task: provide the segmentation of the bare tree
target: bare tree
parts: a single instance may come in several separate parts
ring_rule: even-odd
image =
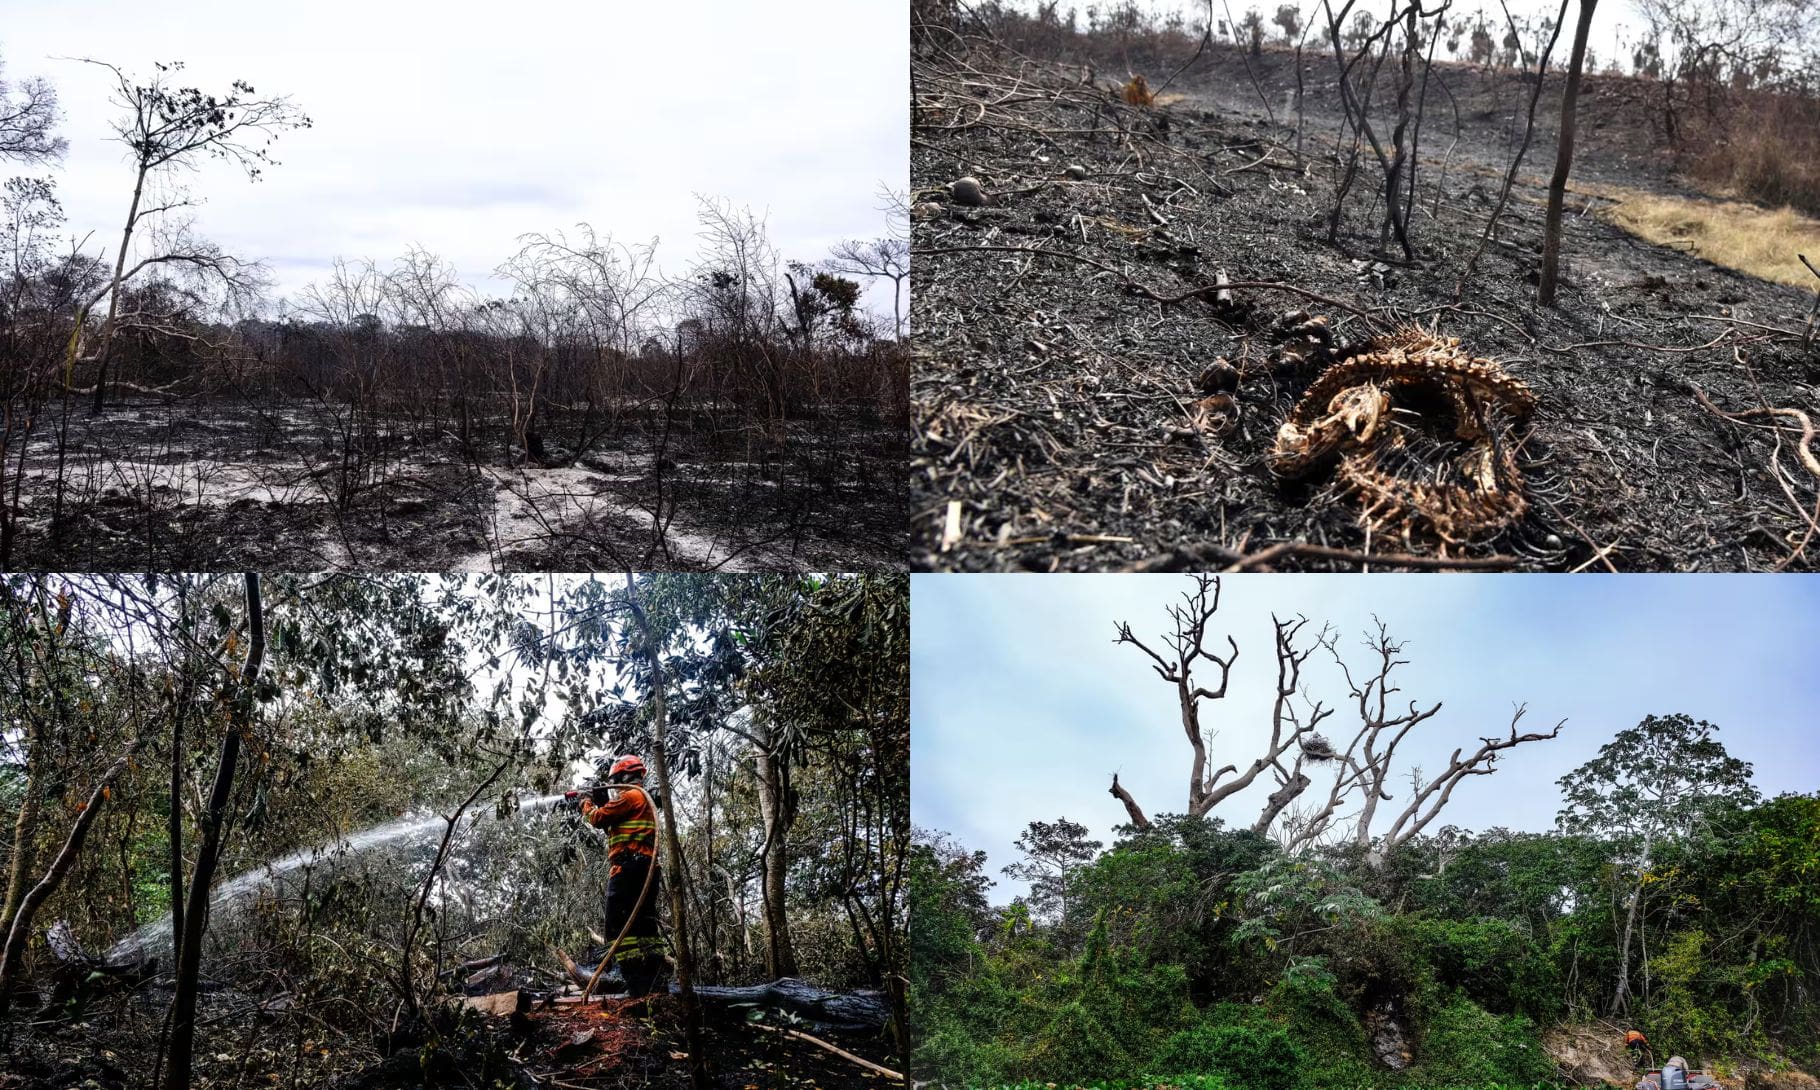
[[[1580,8],[1564,89],[1556,166],[1549,187],[1545,217],[1545,228],[1538,296],[1539,304],[1546,306],[1553,304],[1557,286],[1562,213],[1565,189],[1571,167],[1575,136],[1577,98],[1587,54],[1587,41],[1597,0],[1580,0]]]
[[[181,187],[147,204],[147,181],[168,168],[191,165],[202,156],[235,162],[254,181],[272,160],[268,149],[281,131],[309,127],[311,121],[285,97],[260,97],[248,82],[236,80],[224,96],[211,95],[193,87],[173,87],[168,79],[183,68],[181,62],[155,65],[157,72],[147,83],[137,83],[120,68],[106,62],[86,60],[113,73],[116,84],[114,103],[127,113],[114,127],[118,138],[132,153],[135,171],[134,185],[108,291],[109,309],[95,357],[97,372],[92,411],[104,409],[109,350],[119,325],[121,289],[134,274],[152,265],[176,263],[225,274],[241,265],[218,252],[181,246],[154,254],[127,268],[134,237],[144,222],[190,204]]]
[[[1436,716],[1443,709],[1440,701],[1424,708],[1412,701],[1401,712],[1391,706],[1390,697],[1399,691],[1391,675],[1407,662],[1400,657],[1406,645],[1390,636],[1385,625],[1381,621],[1365,641],[1374,661],[1373,669],[1356,677],[1341,655],[1331,632],[1321,638],[1345,678],[1360,726],[1342,751],[1323,741],[1303,743],[1294,768],[1294,781],[1301,781],[1304,763],[1332,765],[1337,771],[1323,806],[1299,817],[1282,839],[1290,851],[1319,841],[1333,830],[1341,807],[1356,793],[1359,809],[1351,819],[1349,836],[1355,847],[1379,863],[1395,848],[1422,832],[1449,802],[1456,786],[1469,775],[1491,775],[1500,754],[1520,743],[1555,738],[1565,722],[1557,723],[1551,732],[1519,734],[1517,728],[1527,709],[1516,707],[1506,736],[1481,737],[1481,745],[1468,757],[1463,746],[1454,751],[1444,772],[1427,779],[1412,770],[1409,800],[1380,837],[1373,832],[1381,803],[1394,800],[1389,790],[1397,749],[1414,728]]]
[[[1208,645],[1208,625],[1219,609],[1221,581],[1215,576],[1197,575],[1195,590],[1183,593],[1183,604],[1168,608],[1174,630],[1163,638],[1168,655],[1160,654],[1134,635],[1128,622],[1118,624],[1116,643],[1131,643],[1151,659],[1154,672],[1177,688],[1182,730],[1194,754],[1190,770],[1186,813],[1201,818],[1218,803],[1250,786],[1265,769],[1274,766],[1302,735],[1310,733],[1332,710],[1313,706],[1306,723],[1301,722],[1290,700],[1300,689],[1300,668],[1314,648],[1297,648],[1296,639],[1306,620],[1286,621],[1275,619],[1279,693],[1273,708],[1270,747],[1231,780],[1222,779],[1239,771],[1232,763],[1210,772],[1206,733],[1201,722],[1202,701],[1224,700],[1239,647],[1230,636],[1225,637],[1230,653],[1223,657]],[[1127,790],[1119,786],[1115,775],[1111,791],[1124,804],[1134,825],[1148,827],[1148,818]],[[1194,668],[1203,661],[1219,671],[1218,687],[1209,688],[1195,680]]]
[[[894,237],[884,237],[870,240],[844,240],[833,247],[826,268],[831,272],[870,279],[889,279],[893,286],[893,313],[895,336],[900,342],[904,336],[903,304],[904,300],[904,284],[910,273],[910,249],[908,240]]]
[[[1494,234],[1508,200],[1533,136],[1535,115],[1545,80],[1550,58],[1564,20],[1569,0],[1562,0],[1559,15],[1549,26],[1550,32],[1539,59],[1539,68],[1531,89],[1522,137],[1501,185],[1500,192],[1474,251],[1469,256],[1455,290],[1456,297],[1462,294]],[[1510,28],[1507,44],[1513,40],[1518,43],[1517,54],[1526,58],[1526,52],[1521,49],[1515,21],[1505,9]]]
[[[1382,834],[1374,832],[1381,803],[1390,802],[1397,750],[1415,727],[1439,714],[1441,703],[1398,710],[1391,703],[1404,645],[1391,637],[1381,621],[1367,643],[1375,662],[1371,672],[1356,675],[1339,654],[1333,632],[1324,629],[1313,642],[1330,653],[1343,674],[1360,723],[1343,749],[1315,731],[1334,711],[1303,694],[1302,667],[1315,646],[1297,643],[1307,621],[1274,619],[1278,687],[1266,750],[1239,774],[1237,764],[1228,764],[1211,773],[1201,703],[1224,699],[1239,646],[1229,635],[1225,656],[1209,647],[1208,626],[1219,606],[1220,583],[1216,576],[1195,576],[1196,587],[1169,609],[1174,631],[1165,638],[1167,654],[1160,654],[1134,636],[1128,624],[1119,624],[1117,643],[1132,643],[1151,658],[1153,671],[1176,686],[1183,728],[1193,752],[1186,814],[1203,817],[1219,802],[1247,788],[1268,768],[1277,783],[1250,829],[1263,836],[1281,822],[1278,836],[1287,850],[1299,850],[1342,832],[1370,860],[1381,863],[1393,849],[1421,833],[1448,804],[1456,787],[1468,776],[1492,774],[1500,754],[1518,745],[1557,737],[1563,722],[1547,733],[1518,733],[1525,708],[1517,707],[1506,734],[1484,737],[1473,752],[1456,747],[1443,772],[1428,778],[1412,773],[1409,800]],[[1335,771],[1323,804],[1298,813],[1290,809],[1315,782],[1309,772],[1327,768]],[[1151,824],[1136,800],[1114,777],[1110,792],[1122,802],[1133,824],[1144,828]],[[1195,682],[1192,669],[1203,660],[1219,672],[1217,687]],[[1342,814],[1353,803],[1358,810]]]
[[[52,131],[60,119],[57,94],[53,86],[40,78],[29,78],[14,85],[5,80],[4,63],[0,60],[0,158],[33,164],[60,158],[67,147],[67,141]]]

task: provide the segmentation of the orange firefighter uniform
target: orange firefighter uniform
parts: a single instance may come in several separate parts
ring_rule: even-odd
[[[624,929],[626,933],[616,952],[616,960],[630,995],[648,995],[662,969],[664,951],[658,927],[657,907],[660,900],[661,876],[656,859],[656,810],[642,782],[645,767],[637,757],[622,757],[613,764],[607,782],[620,788],[609,801],[599,805],[584,800],[579,809],[584,820],[607,833],[609,872],[605,902],[605,937],[609,943]],[[648,878],[651,890],[640,899]]]

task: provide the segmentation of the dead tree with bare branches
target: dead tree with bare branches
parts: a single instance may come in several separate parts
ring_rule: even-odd
[[[1283,755],[1332,711],[1317,704],[1310,709],[1304,723],[1290,700],[1301,689],[1300,670],[1314,648],[1297,645],[1297,637],[1307,622],[1302,617],[1289,622],[1274,618],[1278,667],[1278,695],[1273,708],[1271,741],[1266,753],[1250,762],[1243,774],[1231,763],[1209,773],[1207,736],[1201,720],[1202,702],[1224,700],[1239,647],[1229,634],[1225,639],[1231,652],[1224,657],[1208,647],[1208,625],[1219,609],[1221,582],[1216,576],[1197,575],[1195,590],[1184,593],[1182,604],[1169,609],[1174,631],[1165,637],[1167,658],[1134,635],[1129,623],[1119,623],[1115,642],[1132,644],[1151,659],[1154,672],[1177,688],[1182,728],[1193,752],[1188,791],[1188,815],[1201,818],[1223,800],[1249,787],[1266,768],[1279,767]],[[1124,804],[1134,825],[1147,828],[1150,822],[1137,802],[1113,777],[1112,793]],[[1220,671],[1217,689],[1200,684],[1193,675],[1196,664],[1204,661]]]
[[[115,126],[117,137],[131,152],[135,173],[133,192],[115,258],[113,275],[104,293],[110,300],[95,357],[97,372],[92,409],[98,413],[104,408],[109,351],[119,327],[121,290],[135,274],[153,265],[184,265],[215,272],[232,283],[242,264],[208,247],[197,247],[180,228],[173,243],[127,268],[135,237],[148,222],[191,205],[188,195],[177,187],[162,199],[146,200],[148,183],[154,176],[212,156],[241,166],[256,181],[263,166],[273,163],[268,148],[279,132],[310,126],[310,119],[283,97],[261,97],[246,81],[235,81],[227,92],[213,96],[193,87],[173,87],[171,77],[183,69],[181,63],[156,64],[157,74],[142,84],[111,63],[89,60],[114,75],[116,103],[125,113]],[[77,316],[79,329],[87,310]]]
[[[1202,703],[1225,699],[1240,645],[1228,634],[1225,654],[1209,646],[1208,626],[1219,609],[1220,583],[1216,576],[1195,576],[1196,586],[1168,611],[1174,626],[1160,652],[1136,637],[1127,623],[1120,623],[1116,642],[1133,644],[1147,655],[1156,674],[1176,687],[1183,731],[1193,751],[1186,814],[1204,818],[1217,804],[1250,786],[1268,768],[1277,784],[1250,828],[1261,836],[1273,832],[1289,852],[1342,839],[1375,864],[1431,825],[1466,777],[1492,774],[1500,755],[1520,744],[1556,738],[1565,720],[1546,733],[1518,731],[1527,707],[1517,705],[1506,733],[1482,737],[1477,749],[1456,748],[1443,771],[1425,779],[1412,769],[1409,799],[1382,833],[1375,832],[1382,804],[1397,800],[1390,790],[1398,749],[1417,726],[1438,716],[1443,703],[1398,705],[1395,678],[1405,647],[1380,620],[1365,642],[1372,658],[1368,671],[1355,672],[1340,653],[1332,629],[1322,629],[1310,645],[1298,642],[1308,620],[1273,618],[1278,677],[1268,746],[1240,775],[1236,762],[1211,772]],[[1317,646],[1326,650],[1338,665],[1359,725],[1342,748],[1315,730],[1335,710],[1304,693],[1303,665]],[[1299,812],[1291,808],[1315,783],[1314,772],[1333,769],[1326,796],[1319,806]],[[1109,792],[1122,802],[1134,826],[1151,825],[1141,806],[1115,775]],[[1198,683],[1192,671],[1203,661],[1219,672],[1217,686]]]

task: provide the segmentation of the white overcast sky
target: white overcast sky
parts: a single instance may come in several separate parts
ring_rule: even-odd
[[[1551,829],[1561,804],[1556,781],[1648,714],[1685,713],[1714,723],[1727,750],[1754,765],[1756,784],[1765,796],[1820,787],[1820,676],[1813,667],[1820,636],[1820,577],[1698,576],[1253,576],[1228,577],[1212,641],[1222,650],[1229,631],[1242,647],[1227,697],[1202,711],[1214,765],[1248,764],[1266,740],[1275,682],[1271,613],[1333,622],[1350,663],[1362,662],[1361,635],[1376,614],[1407,643],[1400,698],[1444,707],[1404,742],[1398,764],[1440,771],[1455,747],[1507,732],[1513,703],[1528,702],[1524,730],[1545,730],[1567,719],[1559,739],[1519,746],[1502,757],[1494,775],[1466,780],[1434,827]],[[1153,647],[1188,576],[914,576],[912,580],[912,817],[917,825],[950,833],[969,849],[985,849],[1000,902],[1023,890],[998,869],[1018,858],[1012,843],[1029,822],[1067,816],[1109,845],[1126,812],[1107,790],[1114,771],[1151,815],[1185,810],[1190,750],[1182,732],[1174,687],[1158,679],[1139,650],[1113,644],[1114,622],[1125,620]],[[1275,784],[1267,774],[1212,812],[1230,824],[1249,825]],[[1313,694],[1332,706],[1347,695],[1332,661],[1319,651],[1305,669]],[[1323,733],[1344,743],[1357,728],[1356,704],[1323,723]]]
[[[765,215],[782,256],[816,262],[839,239],[877,237],[887,229],[878,190],[907,188],[908,11],[903,0],[670,0],[666,2],[519,0],[509,3],[324,0],[305,5],[212,0],[0,0],[0,51],[10,79],[46,76],[61,93],[70,152],[55,174],[73,232],[95,231],[91,251],[117,237],[132,185],[124,149],[110,141],[109,73],[64,58],[88,56],[148,74],[154,61],[185,61],[183,82],[213,91],[244,78],[262,93],[287,93],[315,120],[314,129],[285,134],[274,149],[281,162],[256,183],[214,162],[186,179],[206,203],[196,214],[196,229],[238,255],[265,259],[284,293],[324,277],[334,258],[391,260],[415,244],[452,261],[464,279],[485,291],[501,290],[489,277],[525,232],[559,230],[584,221],[626,243],[660,239],[659,258],[666,271],[683,272],[696,249],[695,193],[721,197]],[[888,286],[870,297],[875,309],[890,311]]]
[[[1590,47],[1601,66],[1621,42],[1633,42],[1645,24],[1633,0],[1598,0],[1589,39]],[[1273,37],[1279,32],[1268,20],[1283,3],[1293,4],[1302,12],[1304,25],[1320,8],[1321,0],[1215,0],[1213,7],[1215,21],[1225,21],[1228,5],[1234,18],[1243,19],[1245,10],[1256,7],[1265,17],[1267,33]],[[1186,26],[1195,27],[1204,23],[1208,7],[1204,0],[1135,0],[1139,7],[1163,15],[1173,12],[1182,14]],[[1503,26],[1504,14],[1498,0],[1453,0],[1449,17],[1471,22],[1480,11],[1493,26]],[[1554,19],[1561,11],[1561,0],[1507,0],[1513,16]],[[1058,5],[1064,18],[1071,7],[1078,12],[1080,26],[1085,27],[1090,0],[1074,3],[1064,0]],[[1382,0],[1359,0],[1355,7],[1382,18],[1389,5]],[[1557,47],[1558,56],[1564,57],[1572,36],[1565,30]],[[1569,24],[1577,17],[1578,7],[1571,2],[1566,10]],[[1100,7],[1114,7],[1123,0],[1101,0]],[[1023,8],[1032,9],[1039,0],[1019,0]],[[1332,0],[1337,12],[1342,0]]]

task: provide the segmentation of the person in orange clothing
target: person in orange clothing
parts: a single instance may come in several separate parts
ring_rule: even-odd
[[[630,997],[639,998],[651,993],[663,968],[664,954],[657,913],[662,880],[656,857],[656,808],[644,785],[646,770],[640,757],[627,755],[613,761],[604,780],[606,800],[598,804],[587,798],[579,804],[583,820],[607,833],[609,872],[605,902],[605,937],[610,944],[623,928],[626,934],[614,955]]]
[[[1650,1050],[1647,1038],[1640,1030],[1632,1029],[1626,1032],[1624,1038],[1624,1045],[1631,1058],[1634,1067],[1641,1069],[1648,1063]]]

